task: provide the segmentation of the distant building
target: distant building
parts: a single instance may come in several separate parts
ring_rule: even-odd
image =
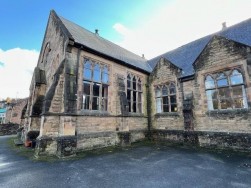
[[[13,99],[10,103],[9,102],[7,107],[5,123],[22,124],[23,124],[25,113],[26,111],[28,98],[23,98],[25,99]]]
[[[250,149],[251,139],[251,113],[250,109],[251,101],[251,18],[233,26],[224,28],[220,31],[191,42],[171,51],[148,60],[133,53],[101,37],[97,31],[93,33],[51,11],[48,22],[37,66],[34,72],[30,87],[30,92],[24,128],[27,134],[34,132],[40,132],[37,142],[36,155],[70,155],[76,151],[86,150],[116,145],[121,145],[142,140],[147,137],[165,141],[188,142],[205,146],[212,146],[234,148]]]
[[[5,123],[6,113],[6,108],[0,108],[0,124],[4,124]]]

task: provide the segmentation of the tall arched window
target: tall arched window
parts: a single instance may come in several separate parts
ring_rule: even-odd
[[[244,84],[243,77],[241,73],[238,69],[234,69],[233,71],[225,71],[218,74],[210,75],[206,76],[205,83],[206,94],[207,98],[208,110],[223,109],[248,108],[247,107],[247,101],[245,89]]]
[[[127,77],[127,94],[128,108],[129,112],[138,113],[142,113],[142,84],[141,80],[134,75],[130,74],[128,74]]]
[[[42,63],[46,64],[48,59],[49,53],[51,51],[50,47],[50,43],[48,42],[46,45],[45,49],[44,50],[42,61]]]
[[[97,62],[93,61],[89,59],[84,59],[83,72],[83,109],[88,110],[96,110],[107,111],[108,98],[109,70],[107,65],[103,65]]]
[[[172,83],[168,85],[157,86],[155,89],[155,95],[156,107],[156,111],[157,113],[168,112],[176,112],[177,110],[176,90],[176,87],[174,83]]]

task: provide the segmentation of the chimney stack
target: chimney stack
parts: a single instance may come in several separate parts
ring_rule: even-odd
[[[223,22],[222,25],[222,30],[223,30],[227,28],[226,23],[227,22]]]
[[[100,30],[96,29],[95,30],[95,34],[98,35],[99,35],[98,31]]]

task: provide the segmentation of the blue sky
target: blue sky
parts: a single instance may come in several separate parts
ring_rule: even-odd
[[[143,53],[147,59],[149,59],[199,38],[220,30],[223,22],[227,22],[227,26],[230,26],[246,19],[251,18],[251,0],[71,0],[1,0],[0,7],[0,16],[1,20],[0,35],[0,99],[4,99],[7,97],[16,98],[29,97],[29,88],[34,68],[36,66],[50,10],[54,9],[57,14],[91,31],[98,29],[100,36],[109,40],[141,56]]]
[[[1,25],[3,26],[0,32],[0,49],[5,50],[17,47],[28,49],[40,50],[41,44],[50,10],[54,9],[58,15],[62,16],[82,26],[91,31],[94,31],[97,27],[104,37],[110,40],[115,40],[119,41],[122,37],[111,27],[118,21],[130,27],[140,24],[143,20],[141,18],[147,19],[150,15],[149,13],[153,12],[168,1],[160,0],[155,1],[151,0],[108,0],[104,1],[100,0],[54,0],[2,0],[0,8]]]

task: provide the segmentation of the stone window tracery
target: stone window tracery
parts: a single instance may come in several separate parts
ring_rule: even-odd
[[[84,58],[83,73],[83,103],[82,108],[86,110],[94,110],[107,111],[108,97],[109,76],[109,69],[107,65],[88,59]]]
[[[174,83],[169,83],[171,84],[160,85],[155,87],[155,93],[156,111],[157,113],[168,112],[177,112],[177,108],[176,91],[176,87]]]
[[[247,108],[247,99],[244,84],[243,77],[241,71],[238,69],[233,69],[232,71],[228,70],[210,75],[205,76],[205,84],[206,94],[207,100],[208,110],[227,109],[246,108]]]
[[[127,95],[128,107],[128,111],[134,113],[142,113],[142,82],[140,78],[130,73],[128,73],[127,78]]]

